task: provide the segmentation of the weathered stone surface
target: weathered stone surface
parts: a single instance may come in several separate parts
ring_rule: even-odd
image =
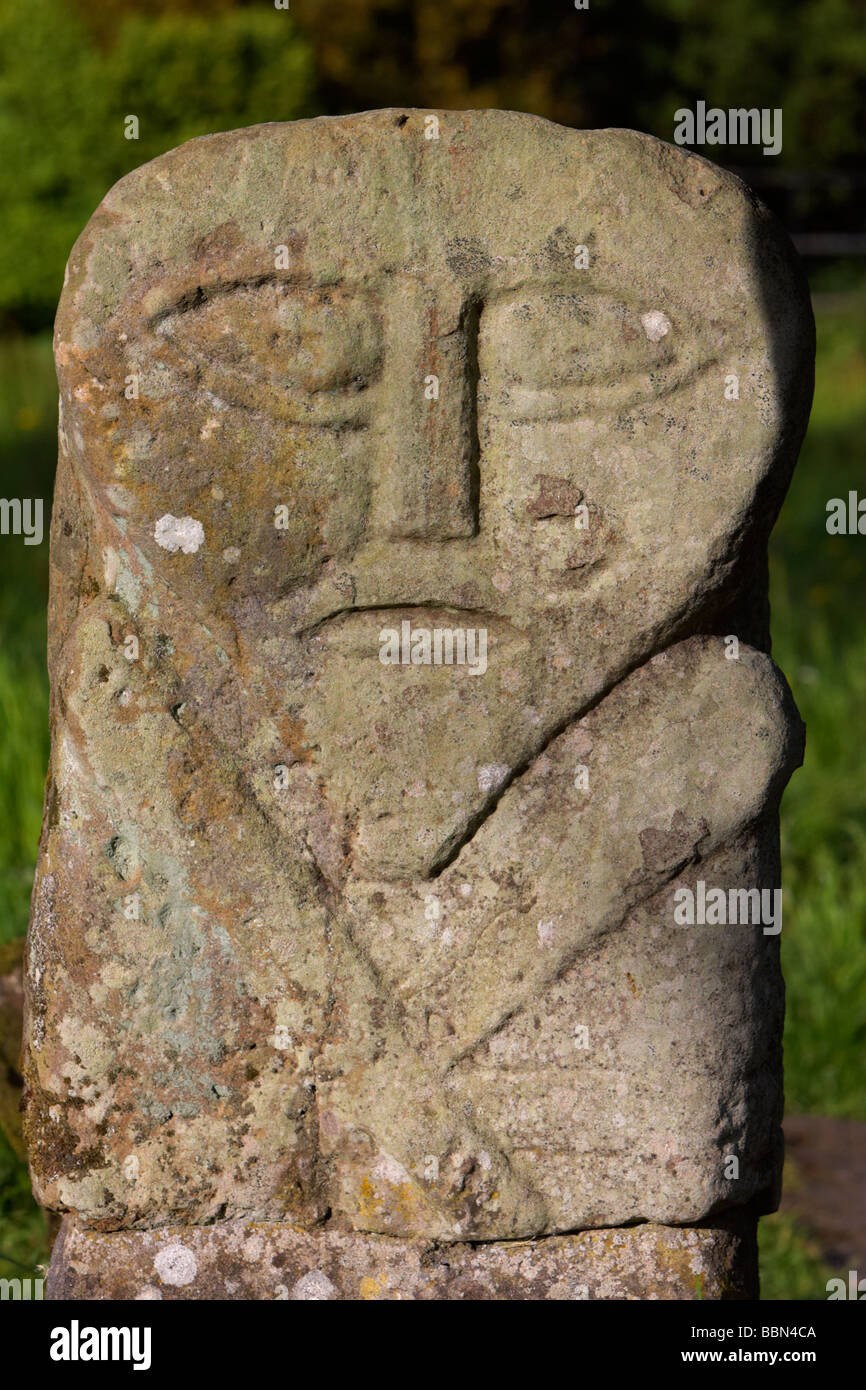
[[[735,1299],[749,1297],[755,1281],[756,1253],[753,1224],[737,1212],[704,1230],[647,1225],[620,1230],[591,1231],[540,1240],[448,1246],[339,1232],[310,1233],[277,1223],[222,1222],[210,1227],[163,1228],[157,1231],[94,1233],[67,1217],[62,1225],[46,1287],[48,1299],[345,1301],[446,1300]]]
[[[771,1208],[779,1174],[781,986],[777,938],[756,925],[677,926],[673,893],[701,882],[745,889],[778,887],[777,804],[802,749],[802,727],[768,650],[764,548],[805,428],[811,381],[811,318],[786,239],[741,185],[702,160],[628,131],[574,132],[509,112],[444,113],[438,141],[424,139],[424,113],[385,112],[242,131],[192,142],[128,176],[108,196],[73,249],[56,328],[62,414],[52,549],[53,756],[30,933],[27,1133],[39,1200],[103,1231],[232,1220],[285,1223],[330,1241],[353,1230],[424,1242],[513,1241],[629,1222],[702,1223],[732,1207]],[[447,629],[487,634],[484,663],[383,665],[382,633]]]

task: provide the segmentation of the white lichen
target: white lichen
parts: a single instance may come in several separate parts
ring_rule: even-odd
[[[671,322],[661,310],[653,310],[641,316],[641,321],[646,337],[652,342],[658,342],[671,330]]]
[[[184,1286],[193,1282],[197,1273],[197,1262],[193,1252],[181,1244],[177,1243],[165,1247],[159,1251],[154,1260],[154,1266],[163,1283],[175,1286]]]
[[[158,545],[171,552],[181,551],[187,555],[196,552],[204,542],[204,529],[200,522],[189,516],[178,518],[169,513],[158,519],[154,531],[154,537]]]

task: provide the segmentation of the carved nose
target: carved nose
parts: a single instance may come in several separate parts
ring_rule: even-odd
[[[387,443],[381,463],[377,503],[377,531],[390,537],[442,540],[472,537],[478,530],[479,481],[476,409],[478,307],[472,302],[460,302],[454,294],[434,299],[425,288],[415,283],[403,286],[391,313]]]

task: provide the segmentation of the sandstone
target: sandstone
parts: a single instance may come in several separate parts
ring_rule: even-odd
[[[52,1300],[107,1299],[145,1301],[205,1300],[310,1301],[564,1301],[606,1299],[743,1299],[755,1280],[756,1248],[748,1223],[734,1214],[707,1230],[646,1225],[622,1230],[589,1231],[548,1240],[447,1246],[346,1233],[312,1234],[278,1223],[221,1222],[206,1228],[188,1226],[138,1232],[93,1233],[67,1217],[60,1234],[45,1294]]]
[[[442,113],[439,140],[425,139],[424,112],[387,111],[250,129],[193,141],[130,174],[110,192],[73,249],[56,326],[62,421],[51,556],[52,757],[29,940],[26,1128],[38,1200],[68,1215],[52,1286],[84,1297],[198,1296],[185,1251],[209,1269],[241,1228],[284,1254],[292,1275],[204,1281],[210,1296],[274,1297],[272,1279],[305,1298],[352,1297],[383,1268],[401,1297],[568,1297],[585,1284],[598,1296],[689,1297],[705,1272],[709,1297],[754,1290],[754,1216],[775,1206],[779,1184],[782,992],[777,939],[753,925],[677,926],[673,894],[710,880],[726,889],[778,888],[778,798],[802,755],[802,725],[769,651],[765,542],[784,495],[809,411],[812,335],[808,298],[786,238],[741,183],[701,159],[629,131],[574,132],[513,112]],[[431,633],[484,634],[484,663],[433,661]],[[396,663],[379,660],[385,631],[429,634]]]

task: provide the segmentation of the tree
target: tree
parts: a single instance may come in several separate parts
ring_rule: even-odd
[[[21,329],[43,326],[51,320],[62,283],[63,268],[73,242],[110,186],[130,169],[193,136],[269,120],[290,120],[308,111],[313,74],[310,52],[288,13],[271,8],[219,10],[209,19],[186,12],[125,17],[107,47],[100,46],[65,0],[0,0],[0,194],[3,200],[5,233],[0,251],[0,319]],[[125,139],[126,116],[137,116],[139,139]]]

